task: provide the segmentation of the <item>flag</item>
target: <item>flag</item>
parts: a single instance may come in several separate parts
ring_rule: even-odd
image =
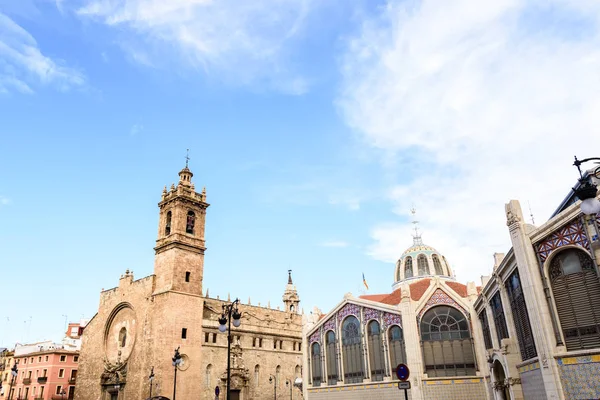
[[[363,279],[363,283],[368,291],[369,288],[365,278],[364,273],[362,275]]]

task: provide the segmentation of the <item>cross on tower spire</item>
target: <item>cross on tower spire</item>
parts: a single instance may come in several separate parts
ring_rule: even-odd
[[[185,156],[186,162],[185,167],[188,168],[188,163],[190,158],[189,157],[189,149],[186,149],[186,158]]]

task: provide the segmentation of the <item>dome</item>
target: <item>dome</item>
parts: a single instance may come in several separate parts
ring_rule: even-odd
[[[407,280],[419,279],[424,277],[439,276],[453,279],[453,273],[448,263],[443,255],[434,248],[428,245],[422,243],[420,236],[415,236],[413,245],[404,251],[396,264],[394,278],[394,282],[398,283]]]

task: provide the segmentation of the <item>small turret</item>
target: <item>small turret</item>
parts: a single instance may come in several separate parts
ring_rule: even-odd
[[[297,290],[293,283],[291,275],[292,270],[288,270],[288,282],[285,291],[283,295],[283,302],[285,306],[286,311],[292,314],[298,314],[300,300],[298,295]]]

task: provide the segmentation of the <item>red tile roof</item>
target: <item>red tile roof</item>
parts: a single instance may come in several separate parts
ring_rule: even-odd
[[[417,282],[410,284],[410,291],[412,300],[416,301],[420,299],[428,288],[429,288],[431,279],[430,278],[426,278]]]
[[[467,297],[467,289],[466,285],[456,282],[445,282],[448,287],[449,287],[455,292],[459,295],[464,298]]]
[[[399,288],[393,292],[389,294],[385,294],[363,295],[359,296],[359,298],[391,305],[396,305],[400,303],[401,297],[401,292]]]

